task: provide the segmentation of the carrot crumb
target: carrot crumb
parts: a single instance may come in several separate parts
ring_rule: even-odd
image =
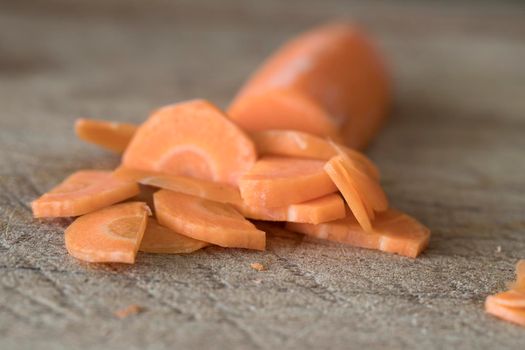
[[[118,310],[114,312],[114,314],[117,318],[122,319],[139,313],[145,310],[144,309],[144,308],[139,305],[135,304],[133,304]]]
[[[266,270],[265,266],[260,263],[256,262],[257,263],[252,263],[250,264],[251,268],[258,271],[262,271]]]

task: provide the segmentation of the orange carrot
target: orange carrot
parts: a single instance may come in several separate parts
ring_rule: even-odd
[[[307,132],[321,136],[329,136],[336,139],[340,139],[336,126],[327,112],[316,102],[303,94],[295,92],[294,90],[280,89],[277,89],[264,92],[258,95],[253,95],[244,97],[232,106],[228,112],[231,117],[240,127],[249,132],[252,132],[271,129],[292,129]]]
[[[516,266],[516,282],[513,284],[512,289],[514,290],[525,294],[525,259],[521,259],[523,260],[519,260]]]
[[[346,218],[326,223],[316,225],[299,223],[288,223],[286,227],[290,230],[320,238],[348,244],[357,247],[380,250],[385,252],[394,253],[405,256],[415,258],[425,249],[428,244],[430,236],[430,231],[424,226],[413,218],[392,208],[384,212],[378,213],[374,222],[372,231],[364,231],[353,215],[349,214]]]
[[[219,109],[209,102],[204,100],[193,100],[186,102],[163,107],[152,114],[147,121],[140,126],[123,156],[123,165],[128,168],[168,173],[168,174],[194,177],[237,185],[238,179],[255,163],[256,155],[253,143],[244,132],[223,114]]]
[[[230,106],[229,111],[233,119],[244,125],[259,125],[262,118],[272,120],[276,115],[298,120],[302,117],[300,113],[287,116],[277,110],[278,105],[271,104],[274,108],[261,108],[264,103],[257,98],[275,89],[287,89],[312,99],[320,105],[332,118],[333,124],[341,126],[342,136],[349,146],[359,149],[364,148],[375,135],[382,124],[388,111],[390,102],[390,88],[389,80],[381,58],[362,31],[349,23],[334,23],[316,28],[287,43],[271,57],[266,62],[243,87]]]
[[[515,290],[508,290],[510,291],[501,292],[497,294],[492,296],[494,302],[499,304],[503,306],[515,308],[525,308],[525,293],[520,292]]]
[[[338,194],[330,194],[325,196],[297,204],[293,204],[283,207],[275,207],[269,208],[258,205],[243,205],[239,210],[244,216],[251,219],[271,221],[282,221],[306,223],[317,224],[342,218],[346,216],[344,202]]]
[[[119,202],[132,197],[139,193],[139,188],[137,184],[133,182],[118,179],[111,176],[111,172],[106,171],[88,170],[82,170],[76,172],[65,179],[62,183],[32,202],[32,209],[34,217],[60,217],[77,216],[85,214]]]
[[[148,215],[152,214],[144,202],[127,202],[102,209],[77,218],[65,231],[65,242],[68,252],[77,259],[89,262],[107,262],[134,263],[136,255],[146,227]]]
[[[525,327],[525,308],[521,307],[511,307],[505,306],[498,302],[497,297],[493,296],[487,296],[485,303],[485,311],[490,314],[499,318],[519,325]]]
[[[253,167],[241,179],[239,183],[242,198],[247,205],[270,207],[277,207],[300,203],[326,195],[337,191],[336,187],[330,179],[323,169],[324,162],[315,160],[293,158],[277,157],[266,157],[257,161]]]
[[[125,150],[137,129],[137,125],[126,123],[121,123],[101,120],[78,118],[75,123],[75,131],[78,137],[86,142],[94,144],[106,149],[120,154]]]
[[[145,232],[139,250],[143,252],[150,253],[179,254],[190,253],[200,249],[209,245],[209,243],[200,241],[177,233],[172,230],[160,225],[155,219],[149,218]]]
[[[162,175],[166,175],[165,173],[149,170],[143,170],[133,169],[120,165],[112,172],[112,176],[120,179],[129,181],[138,182],[145,178],[155,176]]]
[[[380,176],[378,168],[374,165],[372,161],[362,153],[320,137],[304,132],[292,130],[267,130],[251,133],[250,135],[256,146],[257,152],[260,156],[272,155],[273,156],[282,156],[308,158],[323,160],[328,160],[337,155],[342,151],[348,155],[353,161],[357,162],[358,166],[370,176],[376,180],[378,180]]]
[[[160,224],[188,237],[220,246],[261,250],[265,250],[265,233],[257,229],[230,205],[167,190],[160,190],[154,194],[154,199],[157,218]]]

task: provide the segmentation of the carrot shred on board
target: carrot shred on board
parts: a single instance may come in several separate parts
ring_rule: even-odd
[[[311,30],[288,42],[268,59],[251,77],[241,89],[229,107],[232,118],[249,130],[266,120],[272,120],[276,117],[293,120],[301,120],[301,109],[297,109],[297,115],[293,109],[280,109],[279,105],[269,102],[270,108],[265,108],[263,96],[273,90],[290,90],[311,99],[324,109],[334,123],[340,125],[343,138],[349,146],[359,149],[366,147],[382,125],[389,109],[391,97],[389,77],[381,57],[362,30],[349,23],[330,23]],[[300,125],[291,129],[302,130]]]
[[[137,129],[136,125],[128,123],[123,123],[101,120],[78,118],[75,123],[75,131],[77,136],[82,140],[99,146],[103,148],[120,154],[124,151],[131,140]]]
[[[239,183],[242,198],[247,205],[270,207],[277,207],[300,203],[326,195],[337,191],[337,188],[323,169],[324,162],[316,160],[279,157],[264,157],[257,161],[253,167],[242,177]]]
[[[140,190],[136,183],[124,180],[113,178],[110,171],[82,170],[74,173],[68,177],[61,183],[31,203],[34,217],[38,218],[45,217],[66,217],[83,215],[127,199],[139,194]]]
[[[243,205],[237,208],[246,218],[269,221],[281,221],[305,223],[317,224],[342,218],[346,216],[346,211],[344,202],[340,196],[334,193],[318,198],[304,202],[281,207],[264,207],[260,205]]]
[[[250,266],[253,269],[260,272],[266,270],[266,268],[263,264],[256,262],[255,263],[251,263]]]
[[[122,163],[126,168],[162,172],[169,174],[193,177],[236,185],[240,177],[251,168],[256,159],[255,148],[250,138],[221,111],[217,107],[205,100],[194,100],[163,107],[154,112],[139,128],[123,155]]]
[[[485,303],[485,310],[487,313],[509,322],[525,327],[525,308],[521,307],[511,307],[505,306],[498,302],[497,298],[493,296],[487,296]]]
[[[130,316],[135,315],[145,310],[144,309],[143,307],[137,304],[132,304],[124,308],[118,310],[114,312],[114,314],[117,318],[122,319],[126,318]]]
[[[160,224],[182,234],[195,239],[224,247],[241,248],[260,250],[265,250],[266,238],[265,232],[258,230],[252,223],[248,221],[230,205],[167,190],[160,190],[154,194],[155,211]]]
[[[179,234],[172,230],[159,224],[155,218],[149,218],[145,232],[139,250],[140,251],[148,253],[171,254],[185,254],[193,252],[210,245],[209,243],[197,240],[184,235]]]
[[[147,224],[147,220],[151,212],[148,206],[141,202],[129,202],[111,206],[82,216],[76,219],[65,231],[65,244],[69,253],[76,258],[88,262],[115,262],[133,264]]]
[[[295,130],[263,130],[265,131],[252,132],[250,135],[255,144],[259,156],[281,156],[307,158],[322,160],[328,160],[337,155],[342,151],[358,164],[360,168],[377,181],[380,176],[379,170],[370,159],[360,152],[315,135]]]
[[[287,229],[322,239],[325,239],[348,244],[357,247],[373,249],[405,256],[415,258],[425,249],[428,244],[430,236],[430,230],[408,215],[393,209],[378,213],[374,222],[373,229],[365,231],[351,213],[346,218],[316,225],[299,223],[287,223]]]

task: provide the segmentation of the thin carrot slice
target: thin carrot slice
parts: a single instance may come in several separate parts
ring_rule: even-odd
[[[373,249],[415,258],[427,247],[430,236],[430,230],[424,226],[412,217],[393,209],[388,210],[377,214],[372,231],[367,232],[362,228],[353,215],[349,214],[346,218],[326,223],[316,225],[299,223],[287,223],[287,229],[312,236],[322,239],[326,239],[351,245],[357,247]]]
[[[91,119],[80,118],[75,121],[75,131],[78,137],[86,142],[94,144],[106,149],[120,154],[124,151],[131,140],[137,129],[137,126],[133,124],[108,121]]]
[[[514,307],[510,307],[503,305],[499,302],[498,298],[494,296],[487,296],[485,303],[485,311],[490,314],[506,321],[514,323],[519,325],[525,327],[525,308],[522,307],[518,308]]]
[[[170,229],[160,225],[155,219],[149,218],[145,232],[139,250],[143,252],[150,253],[179,254],[191,253],[209,245],[209,243],[200,241],[177,233]]]
[[[237,185],[238,180],[253,164],[256,158],[255,147],[247,135],[215,106],[206,100],[194,100],[164,107],[153,113],[146,122],[140,126],[123,156],[123,165],[129,168],[143,170],[162,172],[173,175],[180,175],[227,183]]]
[[[364,148],[375,135],[381,126],[387,114],[391,98],[389,78],[381,57],[365,34],[356,26],[346,23],[330,23],[307,32],[287,43],[268,59],[243,87],[230,106],[229,111],[236,111],[247,100],[275,89],[285,89],[292,90],[314,100],[331,116],[335,124],[341,125],[341,131],[348,146],[359,149]],[[260,109],[262,104],[257,102],[252,109],[253,115],[253,123],[259,123],[258,119],[272,118],[280,113],[276,108]],[[249,110],[245,108],[244,115],[249,119]],[[292,117],[299,119],[301,114]]]
[[[157,218],[160,224],[191,238],[225,247],[243,248],[261,250],[265,250],[265,233],[257,229],[252,223],[248,221],[230,205],[167,190],[160,190],[154,194],[154,199]]]
[[[327,136],[339,139],[337,129],[331,117],[320,105],[310,98],[293,90],[279,89],[275,89],[257,95],[247,96],[240,100],[229,109],[228,113],[233,120],[246,131],[251,132],[272,129],[289,129],[307,132],[321,136]]]
[[[321,160],[327,160],[339,154],[338,148],[344,151],[353,160],[370,176],[376,180],[380,177],[379,170],[370,159],[360,152],[309,133],[293,130],[267,130],[250,133],[250,135],[256,146],[257,152],[260,156],[264,156],[268,155],[309,158]]]
[[[293,158],[277,157],[266,157],[257,161],[253,167],[241,179],[239,183],[242,198],[247,205],[270,207],[277,207],[300,203],[326,195],[337,191],[336,187],[327,174],[323,170],[324,162],[315,160]]]
[[[336,156],[325,164],[324,169],[328,175],[335,184],[342,194],[351,211],[363,229],[368,232],[372,231],[371,219],[373,219],[373,212],[372,208],[368,207],[366,202],[363,201],[354,180],[350,176],[343,164],[341,162],[342,156]]]
[[[282,221],[306,223],[316,224],[330,221],[342,218],[346,216],[344,202],[338,194],[330,194],[325,196],[301,203],[282,207],[277,207],[269,208],[258,205],[244,205],[238,210],[246,217],[252,219],[270,221]]]
[[[513,290],[523,293],[525,293],[525,259],[519,260],[516,266],[516,281],[513,286]]]
[[[509,291],[501,292],[493,296],[494,302],[504,306],[510,307],[521,308],[525,308],[525,294],[514,290]]]
[[[155,171],[147,170],[132,169],[121,165],[115,169],[112,173],[113,176],[117,178],[129,181],[138,182],[145,178],[154,176],[165,175],[164,173]]]
[[[111,177],[111,172],[107,171],[87,170],[82,170],[76,172],[65,179],[62,183],[32,202],[32,209],[34,217],[38,218],[45,217],[62,217],[77,216],[85,214],[133,197],[139,193],[139,188],[136,183]]]
[[[77,218],[65,231],[65,242],[68,252],[77,259],[89,262],[107,262],[134,263],[137,252],[147,224],[147,217],[152,213],[144,202],[127,202],[102,209]]]

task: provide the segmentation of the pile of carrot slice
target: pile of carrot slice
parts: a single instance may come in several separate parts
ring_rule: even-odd
[[[525,260],[521,260],[517,263],[516,270],[516,281],[510,285],[510,290],[486,297],[485,308],[486,312],[504,320],[520,325],[525,327]]]
[[[380,184],[380,174],[376,165],[360,151],[374,136],[386,115],[390,98],[388,77],[379,56],[363,33],[354,26],[344,23],[333,23],[310,31],[285,45],[258,70],[240,91],[226,112],[203,98],[182,102],[158,108],[140,125],[89,119],[78,119],[74,128],[80,139],[122,155],[121,165],[112,171],[80,170],[32,203],[34,217],[78,217],[65,231],[65,241],[68,252],[77,259],[89,262],[109,262],[134,263],[138,252],[170,254],[190,253],[210,245],[232,248],[264,250],[266,246],[266,233],[255,226],[251,219],[284,223],[289,230],[319,238],[411,257],[417,257],[429,243],[430,231],[415,219],[390,207],[387,197]]]

